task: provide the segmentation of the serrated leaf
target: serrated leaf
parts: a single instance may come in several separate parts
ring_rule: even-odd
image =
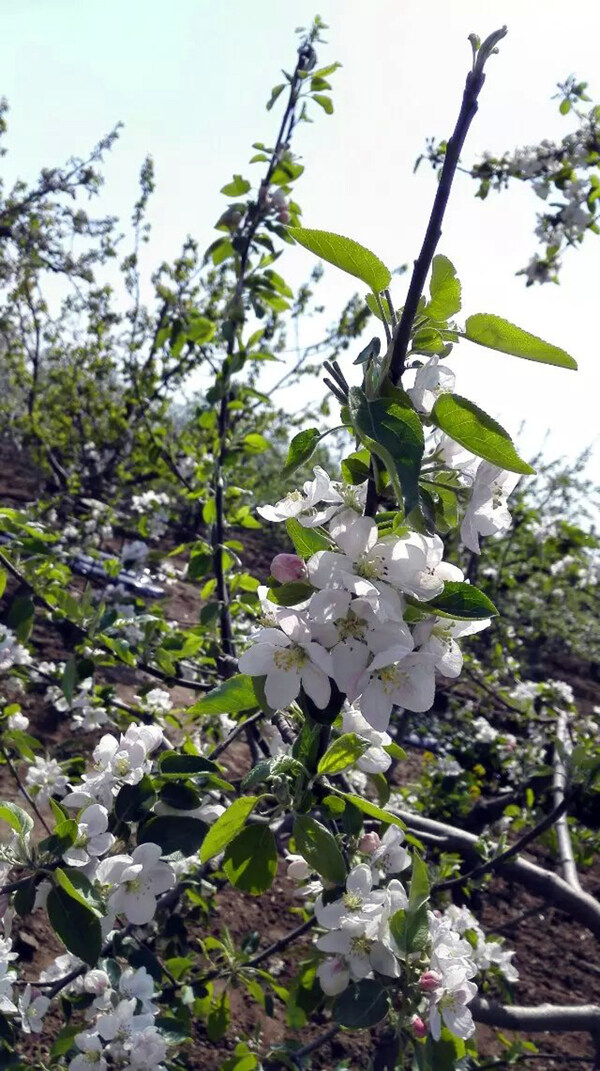
[[[335,839],[323,825],[307,815],[298,815],[294,823],[293,834],[297,850],[315,871],[325,880],[334,884],[342,884],[346,881],[347,869],[342,854]]]
[[[8,801],[2,801],[0,804],[0,820],[4,821],[15,831],[20,835],[27,835],[33,828],[33,820],[29,814],[16,804]]]
[[[260,895],[271,887],[277,872],[277,846],[272,832],[267,825],[252,825],[242,830],[226,848],[223,866],[226,875],[232,885],[252,895]]]
[[[547,342],[502,318],[492,314],[479,313],[469,317],[466,322],[464,336],[468,340],[483,346],[525,359],[574,370],[577,370],[577,363],[566,351]]]
[[[288,233],[298,242],[319,258],[362,280],[376,293],[387,288],[391,281],[391,274],[389,270],[377,256],[368,249],[352,239],[322,230],[303,228],[288,228]]]
[[[442,255],[437,255],[433,258],[430,285],[430,301],[425,305],[424,313],[433,320],[446,321],[461,309],[461,285],[456,275],[455,268],[449,259]]]
[[[317,770],[318,774],[331,775],[336,774],[346,769],[357,761],[371,745],[369,741],[354,733],[346,733],[333,741],[319,762]]]
[[[255,708],[257,703],[251,677],[243,674],[238,674],[226,680],[206,694],[204,697],[187,709],[187,715],[204,715],[224,713],[236,713]]]
[[[249,816],[253,810],[260,797],[254,796],[243,796],[231,803],[225,811],[209,829],[201,848],[200,856],[201,862],[205,863],[223,851],[224,849],[244,827]]]
[[[303,430],[293,437],[290,443],[285,464],[281,474],[284,478],[288,476],[304,463],[309,460],[322,436],[321,432],[316,428],[309,428]]]
[[[503,427],[472,402],[458,395],[443,392],[437,399],[431,413],[431,421],[454,440],[471,452],[502,469],[524,474],[532,474],[536,471],[518,456],[510,437]]]
[[[373,979],[364,979],[351,985],[336,998],[333,1008],[333,1018],[340,1025],[350,1030],[366,1029],[374,1026],[386,1017],[390,1007],[388,995],[379,982]]]

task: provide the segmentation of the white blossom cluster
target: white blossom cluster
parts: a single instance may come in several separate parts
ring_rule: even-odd
[[[462,570],[444,560],[442,539],[406,530],[396,535],[380,535],[375,521],[359,512],[366,488],[349,488],[333,483],[322,469],[315,468],[315,479],[277,504],[259,510],[266,519],[283,520],[295,516],[305,527],[328,526],[332,549],[318,550],[305,564],[295,555],[279,555],[271,565],[275,579],[296,580],[303,574],[315,590],[298,609],[276,606],[260,590],[262,609],[270,624],[259,632],[254,643],[240,658],[240,671],[265,678],[266,702],[274,709],[285,708],[298,697],[301,687],[318,708],[325,709],[331,698],[331,680],[378,733],[386,731],[394,705],[421,712],[430,710],[434,699],[436,670],[447,677],[458,677],[463,661],[457,638],[485,629],[490,620],[460,621],[425,614],[427,601],[442,593],[445,581],[463,581]],[[408,595],[423,605],[423,617],[411,628],[405,618]]]
[[[11,669],[14,665],[29,665],[31,662],[31,657],[28,651],[18,640],[13,631],[3,624],[0,624],[0,673],[4,673]]]
[[[145,519],[148,538],[152,540],[159,539],[168,528],[170,499],[165,492],[156,492],[151,489],[133,496],[131,502],[131,510],[134,515]]]
[[[109,720],[108,712],[102,704],[94,701],[93,696],[93,679],[89,677],[78,683],[74,691],[71,702],[67,699],[62,688],[57,685],[50,685],[46,692],[46,698],[60,714],[70,712],[72,716],[71,729],[92,732],[107,724]]]

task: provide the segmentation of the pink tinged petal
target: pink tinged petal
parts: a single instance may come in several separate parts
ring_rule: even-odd
[[[299,667],[293,667],[286,671],[275,669],[267,676],[265,687],[265,694],[268,705],[275,710],[285,708],[298,696],[301,680]]]
[[[305,692],[313,701],[319,709],[324,709],[329,702],[331,695],[331,687],[328,675],[314,665],[310,664],[303,667],[301,674],[301,681]]]
[[[334,996],[344,991],[349,984],[350,978],[349,971],[344,961],[340,956],[327,960],[317,968],[317,975],[323,992],[330,996]]]

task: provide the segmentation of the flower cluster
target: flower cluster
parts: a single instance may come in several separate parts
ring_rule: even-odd
[[[395,704],[412,711],[429,711],[434,701],[436,670],[447,676],[458,676],[463,661],[455,638],[487,627],[489,619],[464,623],[427,613],[426,603],[442,593],[445,581],[463,581],[461,569],[443,560],[443,543],[437,535],[426,536],[414,531],[381,535],[374,520],[358,512],[365,488],[344,488],[332,482],[321,469],[315,469],[315,480],[304,485],[304,493],[290,496],[273,506],[262,508],[262,515],[278,521],[293,515],[306,527],[328,524],[331,549],[318,550],[306,563],[305,573],[313,592],[298,608],[281,607],[269,601],[266,592],[262,590],[262,609],[270,624],[259,632],[254,643],[240,658],[241,672],[264,677],[267,703],[274,709],[285,708],[298,697],[301,689],[321,709],[330,702],[332,680],[374,730],[385,733]],[[405,615],[409,599],[423,607],[412,630]],[[305,564],[297,557],[298,569]]]

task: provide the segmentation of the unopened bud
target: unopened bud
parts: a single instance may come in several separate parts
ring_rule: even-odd
[[[426,970],[421,976],[419,980],[419,988],[424,992],[431,992],[440,987],[442,976],[436,970]]]
[[[428,1032],[427,1026],[423,1020],[419,1015],[415,1014],[411,1020],[411,1026],[414,1037],[421,1039],[426,1037]]]
[[[279,223],[285,224],[289,224],[291,218],[289,210],[285,208],[279,211],[277,215],[277,219]]]
[[[358,850],[361,854],[370,855],[374,853],[379,847],[381,843],[381,839],[377,832],[370,832],[363,835],[358,845]]]
[[[281,583],[297,581],[306,579],[308,574],[305,563],[302,558],[294,554],[283,553],[275,556],[271,564],[270,571],[274,579]]]

